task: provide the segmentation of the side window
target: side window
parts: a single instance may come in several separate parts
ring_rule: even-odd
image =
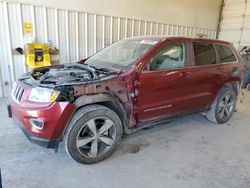
[[[186,48],[184,43],[177,43],[175,44],[170,44],[162,48],[150,61],[150,70],[156,70],[169,69],[173,69],[180,68],[185,66],[186,58]]]
[[[232,62],[238,61],[237,60],[232,50],[228,46],[222,45],[215,45],[216,47],[216,49],[220,58],[221,63],[225,63]]]
[[[198,42],[194,42],[193,45],[195,60],[195,65],[198,66],[208,65],[212,64],[216,64],[216,56],[214,48],[212,44]]]

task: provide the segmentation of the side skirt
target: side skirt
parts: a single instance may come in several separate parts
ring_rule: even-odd
[[[195,114],[203,112],[205,113],[207,110],[208,109],[203,109],[198,111],[187,113],[183,113],[179,114],[169,117],[170,116],[166,117],[157,119],[144,122],[140,123],[137,124],[135,128],[130,129],[126,128],[124,130],[125,134],[130,134],[146,128],[151,127],[162,124],[167,123],[173,120],[177,119],[182,116],[190,115],[191,114]]]

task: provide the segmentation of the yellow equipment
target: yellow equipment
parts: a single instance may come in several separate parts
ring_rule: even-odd
[[[33,69],[34,68],[44,67],[47,66],[51,66],[51,59],[49,46],[48,44],[34,43],[30,43],[26,45],[26,62],[27,66]]]

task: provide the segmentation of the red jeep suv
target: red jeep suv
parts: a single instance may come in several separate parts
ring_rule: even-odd
[[[208,119],[219,124],[227,122],[234,112],[242,78],[245,68],[245,64],[233,46],[229,42],[215,40],[157,36],[153,37],[135,37],[122,40],[102,50],[89,58],[76,63],[35,69],[19,78],[14,85],[8,108],[9,114],[21,128],[30,141],[45,147],[57,149],[60,141],[64,141],[67,153],[77,162],[85,164],[96,163],[110,156],[117,147],[123,134],[127,134],[146,127],[161,123],[177,116],[195,112],[206,112]]]

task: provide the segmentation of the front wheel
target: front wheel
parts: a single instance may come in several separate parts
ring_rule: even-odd
[[[76,161],[83,164],[90,164],[95,163],[101,161],[110,156],[117,147],[121,139],[122,133],[122,125],[120,120],[117,114],[110,109],[104,106],[100,105],[90,105],[82,108],[78,110],[71,120],[65,135],[65,144],[66,150],[70,157]]]
[[[221,124],[228,122],[232,116],[232,115],[235,110],[236,104],[236,100],[237,98],[235,92],[232,88],[223,88],[219,93],[218,95],[207,114],[207,118],[212,121],[216,123]]]

